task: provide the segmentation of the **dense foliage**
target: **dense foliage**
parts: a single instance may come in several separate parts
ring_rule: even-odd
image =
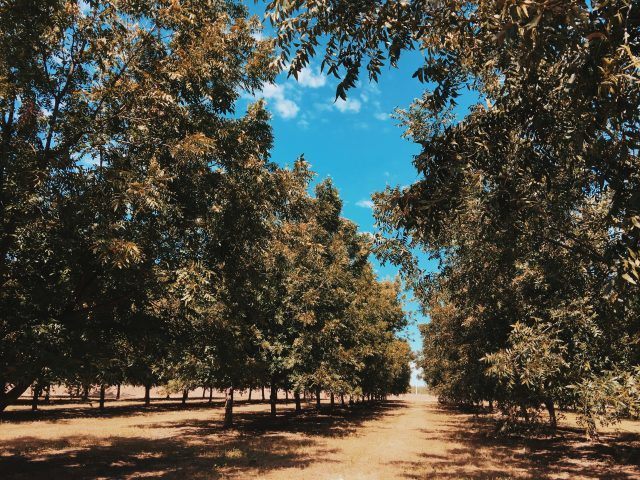
[[[640,413],[640,333],[638,291],[640,188],[640,3],[634,0],[382,0],[368,1],[332,0],[274,1],[269,5],[271,22],[275,23],[283,61],[295,73],[302,68],[321,46],[326,46],[323,65],[329,73],[342,76],[336,95],[344,97],[355,84],[363,68],[374,81],[385,63],[395,65],[404,50],[419,49],[425,62],[413,75],[427,85],[424,95],[400,115],[410,137],[423,147],[414,162],[421,179],[406,189],[389,189],[377,197],[377,218],[388,236],[379,243],[384,257],[399,262],[413,279],[431,323],[423,328],[424,346],[422,361],[427,381],[444,399],[457,402],[499,401],[504,412],[529,419],[544,405],[555,424],[555,404],[578,409],[590,433],[597,422]],[[439,272],[431,275],[420,274],[409,252],[420,246],[440,261]],[[479,100],[460,121],[453,114],[457,98],[466,89]]]
[[[114,1],[14,0],[0,5],[0,411],[30,387],[59,383],[82,386],[130,383],[150,388],[156,384],[187,392],[195,386],[228,388],[227,423],[231,421],[233,389],[271,384],[272,388],[307,389],[380,396],[407,389],[409,350],[395,335],[405,324],[399,284],[376,281],[368,261],[371,240],[357,233],[355,225],[341,217],[341,201],[330,182],[320,183],[314,197],[308,194],[312,173],[302,159],[291,169],[280,168],[268,159],[272,138],[268,115],[260,101],[241,114],[234,109],[241,92],[252,92],[276,76],[271,41],[259,40],[260,22],[236,1]],[[366,293],[376,294],[377,309],[371,306]]]

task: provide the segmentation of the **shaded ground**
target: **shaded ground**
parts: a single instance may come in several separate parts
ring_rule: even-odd
[[[567,422],[556,439],[496,439],[491,437],[493,419],[444,410],[431,397],[408,395],[373,408],[356,408],[349,411],[337,410],[331,415],[309,411],[299,417],[292,416],[291,405],[279,405],[281,412],[275,422],[269,418],[267,405],[256,402],[241,401],[236,410],[237,428],[227,431],[221,430],[220,398],[212,407],[201,400],[193,400],[184,408],[176,400],[159,402],[146,410],[137,402],[109,402],[108,414],[102,415],[84,405],[65,404],[50,407],[34,415],[19,407],[6,412],[0,425],[0,479],[81,478],[244,479],[302,479],[325,480],[467,478],[473,479],[540,478],[600,478],[623,479],[640,478],[640,425],[629,422],[621,425],[618,432],[606,433],[598,443],[586,442],[582,433]]]

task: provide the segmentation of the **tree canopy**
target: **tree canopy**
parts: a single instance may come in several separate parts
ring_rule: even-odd
[[[6,1],[0,8],[0,312],[0,409],[4,409],[32,384],[108,385],[126,382],[147,387],[162,385],[185,390],[198,386],[233,389],[264,385],[356,393],[369,355],[363,342],[397,343],[400,321],[381,327],[374,338],[360,336],[375,319],[352,313],[357,298],[356,283],[364,281],[370,244],[342,215],[338,192],[329,182],[319,184],[315,198],[308,193],[312,172],[302,159],[290,170],[271,162],[272,133],[265,105],[257,101],[244,112],[235,111],[238,98],[274,80],[277,73],[272,42],[260,38],[261,24],[240,1]],[[398,347],[387,351],[384,361],[396,366],[368,388],[380,395],[407,385],[397,365],[409,362],[409,352]],[[402,302],[399,290],[394,290],[394,306],[382,316],[395,315]],[[343,340],[336,332],[354,329]],[[346,378],[344,363],[354,366]]]

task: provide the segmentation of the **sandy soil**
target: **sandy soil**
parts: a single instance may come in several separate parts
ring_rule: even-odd
[[[86,404],[56,403],[32,415],[27,406],[15,407],[5,413],[0,425],[0,479],[150,478],[177,479],[302,479],[325,480],[466,478],[474,479],[541,478],[601,478],[624,479],[640,478],[640,424],[627,421],[603,435],[598,443],[588,442],[570,418],[564,418],[559,436],[552,439],[493,438],[492,433],[495,419],[489,416],[475,416],[445,409],[427,395],[407,395],[373,407],[317,412],[310,408],[297,418],[292,413],[293,404],[279,405],[279,416],[274,420],[269,418],[267,404],[241,399],[236,409],[237,428],[227,431],[221,429],[221,398],[217,396],[213,406],[195,397],[185,407],[175,400],[156,400],[150,408],[141,407],[139,399],[108,403],[107,413],[101,414]]]

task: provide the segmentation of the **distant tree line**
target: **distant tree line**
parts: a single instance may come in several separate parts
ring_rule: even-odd
[[[406,324],[400,281],[378,281],[368,258],[373,242],[341,215],[342,202],[330,181],[321,182],[310,196],[311,170],[302,157],[292,168],[280,168],[268,158],[273,138],[263,103],[252,104],[242,116],[234,109],[239,96],[274,80],[277,71],[272,40],[260,40],[261,23],[240,2],[191,0],[115,1],[14,0],[0,7],[0,412],[32,386],[38,391],[51,384],[86,387],[131,384],[145,387],[147,404],[151,387],[163,385],[180,392],[199,387],[226,389],[226,424],[232,423],[233,390],[270,386],[274,415],[278,388],[292,391],[299,411],[302,390],[379,398],[408,389],[411,353],[407,343],[396,335]]]
[[[634,0],[386,0],[355,2],[348,0],[272,1],[268,6],[283,64],[295,75],[321,50],[324,70],[340,78],[336,96],[344,98],[364,72],[375,81],[385,65],[395,66],[405,50],[419,50],[424,61],[413,76],[426,85],[424,95],[398,115],[407,135],[422,147],[414,162],[420,178],[407,188],[390,188],[376,197],[377,217],[384,234],[377,246],[384,257],[403,266],[431,320],[422,330],[424,346],[421,362],[427,382],[445,401],[457,403],[497,402],[509,419],[531,421],[545,408],[552,427],[556,422],[555,406],[577,409],[588,432],[595,433],[596,423],[640,416],[640,156],[640,3]],[[437,274],[421,273],[411,252],[420,247],[441,264]],[[463,119],[456,116],[456,101],[465,90],[475,100]]]

